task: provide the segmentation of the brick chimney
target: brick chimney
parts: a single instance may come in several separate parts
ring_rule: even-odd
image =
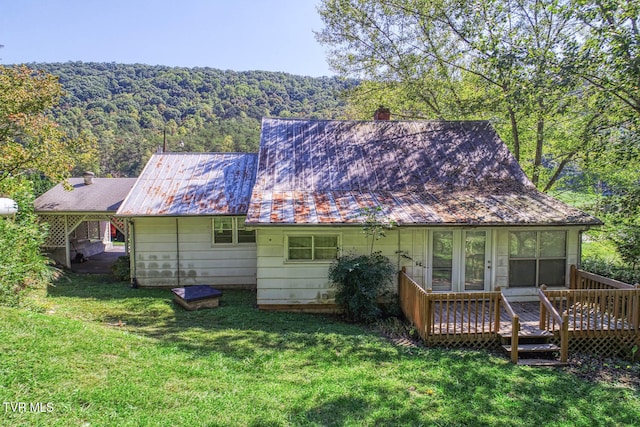
[[[391,114],[389,109],[381,105],[375,112],[374,115],[374,120],[390,120],[390,114]]]
[[[93,179],[95,176],[95,174],[93,172],[87,171],[85,172],[84,172],[82,176],[84,180],[84,184],[86,185],[90,185],[93,183]]]

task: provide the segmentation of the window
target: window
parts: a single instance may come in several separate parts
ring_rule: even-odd
[[[248,231],[244,224],[244,217],[217,217],[213,219],[212,226],[213,234],[212,238],[213,244],[232,244],[255,243],[256,239],[254,230]]]
[[[543,284],[550,286],[564,286],[566,271],[566,231],[522,231],[509,233],[509,287],[531,287]]]
[[[338,235],[297,235],[287,237],[287,246],[288,260],[295,261],[311,261],[332,260],[337,258],[338,252]]]
[[[256,243],[256,237],[255,230],[247,230],[244,224],[244,218],[236,218],[237,224],[237,243]]]

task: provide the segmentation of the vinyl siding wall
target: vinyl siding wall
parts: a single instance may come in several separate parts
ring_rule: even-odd
[[[338,235],[341,253],[346,254],[353,252],[367,255],[371,249],[371,243],[361,231],[361,227],[270,227],[258,229],[257,237],[258,241],[257,263],[258,279],[257,301],[259,305],[320,304],[333,304],[335,292],[328,279],[328,271],[331,261],[287,261],[286,239],[288,235]],[[415,259],[423,257],[424,239],[424,231],[417,229],[397,229],[387,232],[387,236],[375,242],[373,251],[380,251],[398,266],[406,266],[412,276],[422,280],[423,268],[414,265],[413,261],[401,257],[397,254],[399,239],[402,243],[399,248]],[[393,290],[397,289],[394,281]]]
[[[257,274],[258,279],[257,300],[259,306],[303,304],[334,304],[334,289],[328,281],[329,261],[287,261],[286,235],[335,234],[339,236],[339,242],[343,255],[350,252],[363,253],[370,253],[370,243],[362,233],[360,227],[268,227],[258,229]],[[394,262],[398,268],[405,267],[409,275],[426,289],[431,266],[429,242],[429,230],[460,230],[460,228],[397,228],[388,232],[386,237],[375,242],[374,251],[380,251]],[[509,230],[527,231],[555,230],[567,232],[567,286],[569,266],[579,262],[580,228],[558,228],[518,227],[516,228],[483,228],[489,232],[490,250],[487,258],[490,271],[486,290],[495,290],[498,286],[508,290],[509,272]],[[513,289],[515,294],[534,294],[535,288]]]
[[[132,266],[139,286],[164,286],[169,287],[206,284],[222,287],[256,287],[256,244],[212,244],[212,217],[156,218],[135,218],[133,232],[133,253]]]

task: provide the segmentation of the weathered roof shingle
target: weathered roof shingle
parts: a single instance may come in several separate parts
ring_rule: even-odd
[[[115,213],[136,181],[136,178],[93,178],[93,183],[85,186],[83,178],[68,178],[68,182],[72,187],[72,191],[66,190],[60,183],[39,197],[34,202],[35,211],[39,213],[67,213],[71,212],[78,213],[86,212]]]

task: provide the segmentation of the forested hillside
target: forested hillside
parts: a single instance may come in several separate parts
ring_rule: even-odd
[[[96,139],[99,159],[92,164],[80,165],[94,169],[100,176],[137,176],[148,157],[162,145],[166,133],[167,151],[256,151],[259,142],[260,120],[265,116],[320,118],[339,118],[344,108],[343,92],[356,82],[325,77],[319,78],[297,76],[284,73],[256,71],[238,72],[204,68],[178,68],[132,64],[68,62],[28,64],[31,68],[43,70],[58,77],[66,93],[59,107],[54,112],[56,119],[72,137],[82,136]]]

